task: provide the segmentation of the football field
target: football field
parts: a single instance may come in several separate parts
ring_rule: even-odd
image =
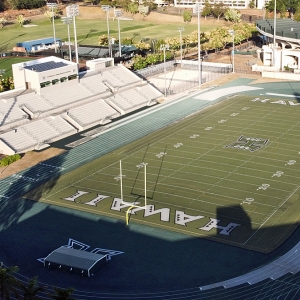
[[[48,203],[120,219],[124,222],[128,221],[158,227],[266,253],[270,252],[282,244],[298,225],[300,170],[300,138],[299,127],[300,105],[294,100],[284,100],[261,98],[240,95],[219,103],[114,151],[60,177],[51,188],[42,185],[28,193],[24,197]]]

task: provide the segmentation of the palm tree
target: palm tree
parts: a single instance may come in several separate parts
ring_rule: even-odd
[[[73,294],[74,290],[73,288],[61,289],[63,288],[54,287],[53,289],[54,291],[55,292],[49,295],[51,299],[60,300],[76,300],[70,296]]]
[[[19,286],[19,282],[13,275],[13,273],[18,272],[19,268],[16,266],[6,268],[2,266],[0,268],[0,296],[2,300],[9,300],[11,297],[11,292],[12,292],[17,295],[17,290],[15,289]]]
[[[30,279],[29,280],[27,285],[21,284],[20,288],[23,292],[23,299],[26,300],[37,300],[42,299],[36,295],[38,294],[38,293],[46,290],[46,287],[40,286],[39,286],[38,282],[38,278],[37,276]]]

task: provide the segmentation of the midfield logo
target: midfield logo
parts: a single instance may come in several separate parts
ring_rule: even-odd
[[[267,144],[269,140],[268,139],[254,138],[250,137],[240,136],[238,140],[224,147],[225,148],[233,148],[250,151],[251,152],[253,152],[260,149]]]

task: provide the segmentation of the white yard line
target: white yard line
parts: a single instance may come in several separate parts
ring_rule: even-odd
[[[300,186],[298,186],[287,198],[286,200],[282,202],[280,206],[267,218],[253,234],[245,241],[243,245],[247,245],[245,244],[257,233],[270,218],[275,214],[278,210],[279,209],[292,197],[299,188]]]

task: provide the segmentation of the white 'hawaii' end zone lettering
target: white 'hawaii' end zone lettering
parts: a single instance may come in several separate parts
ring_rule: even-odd
[[[182,225],[182,226],[186,226],[186,223],[197,220],[204,218],[206,216],[193,216],[185,214],[183,211],[180,211],[176,210],[175,217],[175,224]]]
[[[257,102],[266,103],[268,102],[273,104],[288,105],[295,106],[299,106],[300,104],[300,103],[294,102],[289,100],[289,101],[284,100],[280,100],[274,101],[271,102],[271,99],[265,99],[255,98],[250,101],[252,102]]]
[[[226,227],[222,226],[216,225],[221,221],[213,218],[210,218],[210,222],[208,223],[203,227],[199,228],[201,230],[209,231],[214,228],[221,229],[221,230],[219,233],[219,234],[226,235],[230,236],[231,231],[232,231],[238,226],[240,226],[240,224],[234,223],[229,223]]]
[[[87,194],[90,192],[81,191],[77,191],[76,193],[66,198],[62,198],[65,200],[75,202],[75,200],[85,194]]]
[[[144,211],[143,218],[154,215],[159,215],[161,221],[166,222],[170,222],[170,216],[171,208],[165,208],[155,209],[155,205],[147,205],[146,208],[142,207],[133,207],[129,213],[133,215],[140,211]],[[217,224],[221,221],[213,218],[209,218],[210,220],[207,224],[202,227],[196,228],[204,231],[209,231],[213,229],[218,229],[218,234],[229,236],[232,231],[240,225],[236,223],[230,223],[226,226],[221,226]],[[82,191],[78,191],[71,196],[61,199],[71,201],[80,205],[82,204],[85,205],[95,206],[102,201],[110,197],[111,196],[100,195],[86,202],[74,201],[78,198],[86,194],[89,194],[89,192]],[[174,223],[177,225],[184,226],[188,223],[206,218],[205,216],[197,215],[196,216],[185,214],[185,211],[176,210],[174,217]],[[133,206],[140,205],[140,202],[124,202],[119,198],[113,198],[110,209],[114,211],[121,212],[122,209],[127,209]]]

